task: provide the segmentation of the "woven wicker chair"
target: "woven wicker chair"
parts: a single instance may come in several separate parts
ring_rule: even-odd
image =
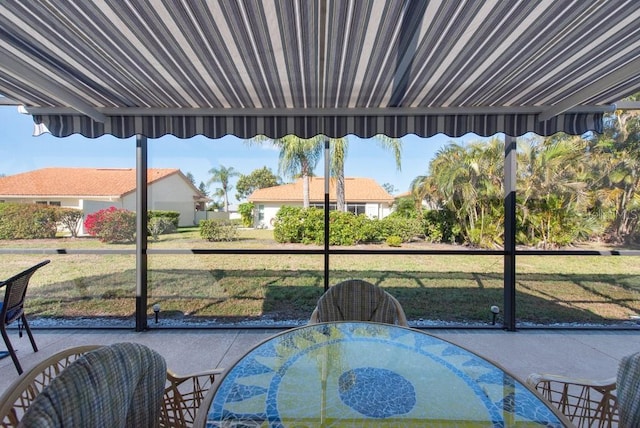
[[[606,427],[617,426],[619,419],[616,391],[616,379],[593,380],[572,378],[558,375],[533,373],[526,378],[526,383],[535,389],[547,400],[569,419],[577,428],[590,427]]]
[[[101,347],[96,345],[90,345],[88,346],[82,346],[66,349],[53,355],[40,363],[16,379],[7,389],[0,399],[0,427],[16,427],[31,404],[44,388],[68,366],[79,357],[85,353]]]
[[[408,326],[407,320],[403,309],[399,302],[391,295],[378,286],[362,280],[354,280],[344,281],[330,288],[320,298],[310,318],[310,323],[337,321],[369,321]]]
[[[23,374],[13,382],[0,398],[0,427],[16,427],[31,404],[44,388],[68,366],[80,356],[101,347],[100,345],[88,345],[66,349],[51,356]],[[196,413],[216,376],[222,373],[223,369],[213,369],[208,371],[182,376],[176,374],[168,369],[159,423],[160,427],[192,427]]]
[[[147,347],[136,343],[119,343],[102,347],[86,353],[67,366],[32,402],[20,422],[20,426],[32,427],[95,426],[143,427],[154,427],[158,424],[166,377],[166,363],[161,355]]]
[[[526,383],[538,390],[541,394],[564,414],[577,428],[588,427],[614,427],[633,428],[640,427],[640,352],[622,358],[618,368],[617,377],[598,381],[594,380],[579,379],[554,375],[534,373],[528,376]]]
[[[34,351],[35,352],[39,351],[24,313],[24,302],[29,281],[36,270],[50,262],[50,260],[45,260],[31,267],[4,281],[0,282],[0,287],[5,287],[5,292],[4,301],[0,303],[0,331],[8,351],[19,374],[22,374],[23,371],[9,338],[6,330],[6,326],[18,320],[19,330],[19,335],[22,336],[22,328],[20,322],[24,326]]]

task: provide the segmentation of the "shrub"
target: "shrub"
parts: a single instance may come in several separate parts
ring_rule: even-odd
[[[44,205],[9,203],[0,203],[0,239],[8,240],[17,239],[46,239],[55,238],[57,229],[57,208]]]
[[[58,219],[61,224],[70,232],[72,237],[77,237],[78,235],[83,216],[83,211],[78,209],[68,208],[58,208]]]
[[[237,226],[232,222],[228,220],[206,219],[208,220],[201,220],[199,225],[200,231],[200,236],[204,239],[210,241],[231,241],[237,239],[238,235]]]
[[[304,209],[300,207],[282,206],[276,214],[274,221],[274,239],[280,243],[298,243],[302,242],[304,218]]]
[[[433,210],[425,211],[422,218],[422,222],[423,232],[427,241],[436,243],[437,242],[444,242],[449,243],[460,242],[461,238],[459,235],[460,231],[460,227],[456,224],[454,214],[449,210],[443,209],[441,210]]]
[[[343,246],[374,242],[383,242],[389,237],[399,237],[402,242],[408,242],[414,239],[425,235],[424,220],[397,214],[393,214],[381,220],[369,218],[365,215],[356,215],[351,212],[330,211],[329,216],[330,227],[329,236],[330,245]],[[284,243],[299,243],[320,245],[324,243],[324,210],[319,208],[312,208],[304,209],[300,207],[282,206],[276,215],[274,225],[274,237],[277,242]],[[426,225],[435,224],[427,221]],[[452,233],[448,228],[447,230],[448,235]]]
[[[331,211],[329,214],[330,219],[329,240],[331,245],[354,245],[356,242],[353,225],[355,222],[354,220],[356,216],[350,212]]]
[[[253,218],[254,204],[250,202],[245,202],[247,203],[242,203],[238,206],[238,210],[241,216],[242,224],[245,227],[251,227],[253,224]]]
[[[169,233],[178,229],[179,225],[179,221],[180,213],[177,211],[155,210],[149,210],[147,215],[149,220],[160,217],[167,219],[172,223],[173,228],[164,232]]]
[[[90,235],[98,237],[102,242],[111,243],[127,243],[135,241],[136,223],[136,213],[123,209],[119,209],[112,207],[87,215],[84,225],[85,229]]]
[[[416,207],[416,203],[413,197],[405,197],[398,200],[395,205],[394,215],[397,215],[404,218],[418,218],[418,211]]]
[[[402,242],[402,238],[394,235],[395,236],[390,236],[386,238],[386,244],[391,247],[401,247]]]
[[[320,208],[311,208],[305,209],[300,207],[282,206],[276,215],[274,225],[274,237],[277,242],[284,243],[298,243],[322,245],[324,241],[324,210]],[[392,232],[386,234],[382,227],[383,223],[376,219],[370,219],[365,215],[356,215],[351,212],[331,211],[329,215],[330,231],[329,240],[331,245],[343,246],[371,242],[380,242]]]
[[[403,242],[408,242],[418,237],[425,236],[421,222],[416,218],[405,218],[398,215],[391,214],[380,221],[382,235],[385,239],[390,236],[397,236],[401,238]]]
[[[175,224],[171,218],[162,216],[157,216],[149,219],[147,228],[149,234],[153,240],[158,240],[160,235],[166,233],[173,233],[176,229]]]
[[[330,245],[352,245],[370,242],[380,242],[382,239],[382,234],[380,228],[380,221],[376,219],[369,219],[365,214],[356,215],[351,212],[330,211]]]

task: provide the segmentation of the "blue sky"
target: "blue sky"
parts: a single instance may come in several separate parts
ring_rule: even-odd
[[[116,168],[135,167],[135,138],[121,139],[109,136],[91,139],[76,135],[65,138],[57,138],[48,134],[37,137],[32,136],[33,126],[31,116],[19,113],[16,107],[2,106],[0,110],[0,174],[9,175],[46,167],[112,167]],[[211,168],[220,166],[231,167],[244,175],[267,165],[277,175],[278,151],[269,146],[248,146],[240,139],[231,136],[213,140],[200,136],[185,141],[171,136],[165,136],[159,139],[148,140],[149,168],[178,168],[185,174],[190,172],[195,178],[197,184],[210,178],[208,172]],[[345,167],[345,175],[351,177],[371,177],[380,184],[389,183],[395,187],[397,193],[407,191],[411,182],[415,177],[426,173],[429,161],[440,148],[452,141],[465,142],[482,139],[472,134],[463,137],[455,139],[444,135],[439,135],[426,139],[411,135],[403,138],[402,171],[396,171],[393,155],[379,147],[373,140],[349,136],[349,147]],[[323,175],[322,161],[315,170],[317,175]],[[229,196],[235,200],[233,189]],[[281,177],[287,181],[291,181],[291,177]],[[212,184],[210,188],[214,189],[216,185]]]

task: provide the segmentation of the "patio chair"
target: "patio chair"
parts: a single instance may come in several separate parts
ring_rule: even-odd
[[[44,388],[68,366],[79,357],[88,352],[103,347],[100,345],[86,345],[65,349],[53,355],[26,372],[16,379],[0,398],[0,427],[16,427],[31,404]],[[160,427],[188,427],[193,426],[196,413],[217,375],[222,373],[222,369],[210,370],[183,376],[177,375],[168,369],[159,423]]]
[[[24,313],[24,303],[28,284],[31,277],[36,270],[50,262],[50,260],[45,260],[29,268],[4,281],[0,282],[0,287],[5,287],[5,294],[3,302],[0,305],[0,331],[8,351],[19,374],[22,374],[23,371],[9,338],[6,327],[16,321],[18,321],[18,326],[19,336],[22,337],[22,326],[26,331],[34,352],[39,351]]]
[[[601,380],[578,379],[569,377],[554,375],[533,373],[526,378],[526,383],[537,390],[566,416],[577,428],[588,427],[604,427],[619,426],[624,428],[640,427],[640,352],[622,358],[618,368],[617,377]]]
[[[158,425],[166,377],[166,364],[163,356],[143,345],[132,343],[118,343],[109,346],[105,346],[86,353],[66,367],[33,401],[22,418],[20,425],[30,427],[97,426],[142,427],[154,427]]]
[[[56,377],[75,360],[87,352],[94,350],[100,347],[99,345],[86,345],[66,349],[51,356],[21,375],[7,388],[5,392],[0,398],[0,427],[16,427],[31,404],[42,390],[50,384],[52,380]]]
[[[555,375],[534,373],[528,376],[526,383],[537,390],[566,416],[577,427],[604,427],[619,426],[623,428],[640,427],[640,352],[622,358],[618,368],[617,377],[600,380],[579,379]]]
[[[320,298],[310,318],[310,323],[337,321],[371,321],[404,326],[408,325],[404,310],[398,301],[390,294],[379,287],[366,281],[355,279],[344,281],[329,288]]]
[[[619,418],[616,390],[616,379],[612,378],[600,380],[581,379],[549,374],[532,373],[526,378],[526,383],[537,390],[540,394],[563,414],[578,428],[595,427],[608,427],[617,425]]]

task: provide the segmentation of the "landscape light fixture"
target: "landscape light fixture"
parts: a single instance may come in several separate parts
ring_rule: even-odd
[[[490,309],[492,313],[492,325],[495,325],[496,323],[496,318],[498,314],[500,311],[499,307],[495,305],[492,305]]]
[[[155,316],[155,323],[158,323],[158,317],[160,309],[160,304],[157,303],[152,306]]]

